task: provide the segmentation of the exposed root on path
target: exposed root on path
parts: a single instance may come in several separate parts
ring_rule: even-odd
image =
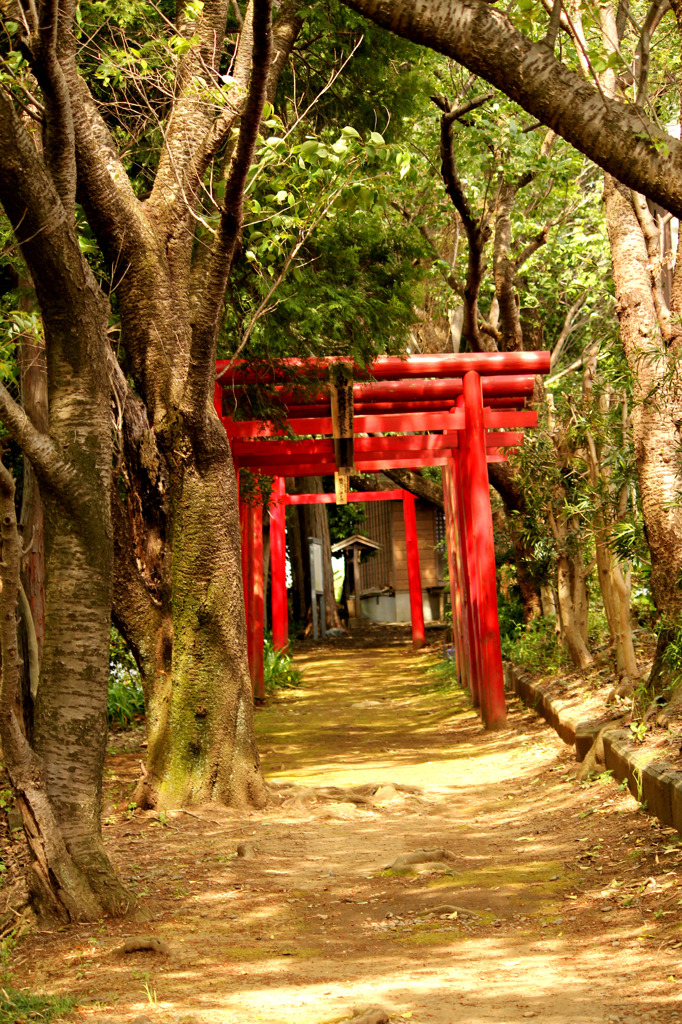
[[[307,787],[291,783],[272,784],[268,787],[271,801],[284,807],[318,802],[339,803],[350,803],[362,807],[373,808],[399,798],[401,794],[415,798],[423,794],[423,790],[417,787],[391,782],[393,783],[372,783],[346,788],[334,786]]]

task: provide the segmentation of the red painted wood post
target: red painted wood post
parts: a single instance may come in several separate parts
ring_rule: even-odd
[[[250,555],[250,542],[251,536],[249,520],[250,516],[249,507],[240,494],[239,505],[241,552],[242,585],[244,602],[247,654],[250,672],[251,671],[252,655],[252,636],[250,625],[251,602],[250,597],[252,586],[249,569],[252,563]]]
[[[469,675],[473,706],[479,708],[482,675],[479,619],[480,589],[470,499],[467,464],[468,452],[466,431],[461,431],[459,437],[459,450],[452,449],[450,462],[453,482],[453,510],[458,522],[461,541],[461,553]],[[458,401],[458,406],[463,407],[464,401],[463,395]]]
[[[249,508],[245,501],[241,491],[241,475],[239,469],[237,471],[237,485],[240,502],[240,542],[242,550],[242,592],[244,595],[244,611],[247,628],[247,645],[248,647],[249,627],[249,592],[247,578],[249,561]]]
[[[464,377],[464,401],[466,420],[465,426],[468,473],[468,503],[471,508],[479,589],[479,616],[481,663],[481,681],[480,696],[482,715],[485,727],[489,729],[503,728],[506,723],[506,713],[497,603],[494,539],[487,468],[481,385],[478,372],[470,371]]]
[[[457,564],[457,538],[453,518],[451,469],[447,464],[443,469],[443,486],[445,525],[445,536],[448,562],[453,632],[453,639],[455,650],[458,681],[461,687],[468,687],[467,665],[464,645],[463,624],[463,608],[461,582],[459,568]]]
[[[250,563],[248,571],[250,576],[249,607],[247,626],[251,634],[250,653],[250,666],[254,697],[257,702],[265,700],[264,677],[264,604],[263,581],[263,545],[262,502],[259,496],[254,496],[249,505],[249,553]]]
[[[288,618],[286,576],[286,528],[285,519],[286,507],[284,502],[285,490],[285,477],[278,476],[273,479],[272,504],[270,514],[271,564],[272,641],[274,650],[286,651],[288,647]]]
[[[406,554],[409,588],[413,645],[416,650],[425,645],[426,641],[423,612],[423,604],[415,506],[415,496],[405,490],[403,497],[403,505],[406,545]]]
[[[458,527],[459,543],[460,573],[462,584],[463,610],[463,625],[470,691],[474,707],[480,706],[480,647],[478,621],[479,587],[475,567],[473,532],[469,524],[470,516],[467,510],[466,493],[463,485],[461,467],[466,451],[466,447],[458,451],[452,451],[450,463],[452,486],[453,515]]]

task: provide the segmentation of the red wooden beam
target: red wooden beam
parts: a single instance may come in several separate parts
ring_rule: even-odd
[[[458,554],[459,540],[454,522],[451,496],[452,480],[452,470],[450,464],[444,468],[442,476],[445,523],[445,539],[448,562],[453,638],[455,650],[458,681],[463,688],[470,688],[468,668],[468,658],[465,642],[464,615],[464,602],[462,584],[461,567]]]
[[[403,506],[409,591],[411,614],[413,648],[418,649],[425,645],[426,641],[423,612],[423,605],[417,527],[416,523],[415,498],[410,492],[404,491],[403,496]]]
[[[452,412],[416,413],[407,420],[405,416],[398,414],[360,416],[355,418],[355,433],[377,433],[408,430],[446,430],[461,429],[464,424],[464,417],[453,410]],[[287,428],[295,434],[321,434],[332,435],[332,421],[330,416],[318,418],[290,419],[285,427],[278,427],[271,423],[259,420],[245,421],[233,421],[226,417],[222,419],[229,437],[258,437],[277,436],[286,433]],[[519,412],[504,415],[523,415]]]
[[[487,376],[505,374],[544,374],[550,371],[550,352],[506,352],[501,353],[468,353],[428,355],[414,355],[403,359],[395,356],[379,357],[365,371],[356,366],[355,371],[357,375],[366,372],[378,380],[402,380],[408,378],[436,378],[462,376],[471,370]],[[221,383],[254,383],[280,379],[287,374],[302,374],[308,377],[325,377],[331,365],[341,362],[352,363],[345,357],[328,357],[324,358],[295,358],[280,360],[276,366],[254,367],[252,362],[245,360],[228,361],[219,359],[216,364],[216,371]]]
[[[450,379],[380,381],[355,384],[353,390],[354,405],[382,402],[411,402],[455,399],[463,393],[463,381],[461,376]],[[524,398],[533,394],[535,375],[504,374],[496,377],[482,377],[482,390],[486,399],[494,397]],[[328,403],[329,397],[324,391],[312,396],[308,393],[303,400],[300,390],[296,392],[287,386],[277,386],[275,392],[283,405]]]
[[[362,402],[354,404],[354,412],[356,416],[373,414],[377,415],[395,413],[406,415],[421,412],[443,412],[448,411],[452,408],[456,395],[447,399],[423,400],[411,402]],[[301,405],[291,404],[283,407],[288,418],[296,419],[315,418],[322,418],[331,416],[329,403],[321,403],[310,405]],[[492,397],[484,399],[486,406],[493,408],[502,408],[511,410],[524,408],[525,397]]]
[[[420,455],[416,453],[404,453],[403,458],[394,455],[356,458],[356,468],[358,472],[377,473],[385,469],[395,469],[399,468],[414,469],[423,466],[442,466],[447,464],[448,453],[444,452],[440,454]],[[264,476],[279,476],[292,477],[301,476],[314,477],[334,474],[337,468],[335,463],[330,461],[312,461],[307,463],[285,460],[275,460],[257,465],[247,464],[242,468],[250,468]],[[487,457],[487,462],[496,463],[506,461],[506,457],[492,448]]]
[[[353,502],[397,500],[402,500],[403,489],[395,490],[358,492],[348,492],[346,501]],[[336,493],[311,493],[309,494],[287,494],[285,500],[287,505],[312,504],[336,504]]]
[[[331,459],[334,452],[333,440],[324,438],[295,440],[233,440],[232,445],[233,454],[243,466],[252,464],[250,460],[263,459],[269,463],[279,459],[294,458],[303,462],[302,456],[312,456]],[[443,434],[425,434],[382,437],[355,437],[355,450],[357,454],[364,455],[379,453],[398,453],[402,455],[411,452],[425,453],[446,451],[458,445],[458,432]],[[488,431],[485,438],[487,448],[516,447],[523,442],[523,433],[518,431]]]
[[[465,427],[462,410],[453,409],[450,413],[418,413],[408,417],[398,414],[371,416],[359,416],[355,418],[355,430],[357,434],[368,433],[437,430],[461,430]],[[485,409],[483,413],[483,424],[486,429],[525,427],[537,426],[537,413],[531,410],[510,411]],[[286,432],[287,427],[278,427],[271,423],[256,420],[246,421],[234,421],[224,416],[223,423],[230,438],[269,437],[283,436]],[[296,435],[332,434],[331,417],[297,420],[289,420],[287,426]]]
[[[472,519],[471,506],[465,484],[465,468],[467,457],[466,438],[465,442],[459,451],[453,451],[451,459],[451,476],[452,488],[450,493],[453,521],[458,531],[459,543],[458,551],[461,559],[465,643],[468,659],[468,677],[474,707],[479,707],[482,674],[479,632],[480,575],[477,569],[476,551]]]

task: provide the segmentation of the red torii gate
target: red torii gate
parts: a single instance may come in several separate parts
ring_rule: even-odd
[[[535,375],[549,372],[549,352],[515,352],[378,358],[368,370],[376,380],[352,384],[351,439],[355,469],[374,473],[383,469],[435,465],[442,467],[454,640],[459,682],[468,687],[488,729],[504,726],[505,708],[497,606],[494,544],[486,462],[507,460],[503,450],[519,448],[524,434],[511,428],[536,426],[537,414],[522,407],[532,393]],[[284,427],[258,420],[235,420],[223,413],[223,389],[233,401],[241,385],[275,382],[291,371],[323,379],[335,364],[352,365],[348,359],[285,359],[273,370],[218,360],[215,406],[231,441],[236,470],[244,467],[274,478],[271,508],[271,578],[273,646],[286,650],[288,639],[286,584],[285,505],[337,501],[336,494],[286,495],[284,476],[320,476],[340,471],[333,402],[325,391],[304,399],[289,385],[275,383],[275,397],[287,415]],[[262,507],[257,503],[240,501],[242,552],[249,661],[256,699],[263,698],[263,652]],[[425,643],[414,497],[406,491],[349,493],[344,500],[403,500],[414,646]],[[357,437],[356,433],[373,434],[393,431],[401,436]],[[283,439],[286,430],[308,437],[304,439]]]

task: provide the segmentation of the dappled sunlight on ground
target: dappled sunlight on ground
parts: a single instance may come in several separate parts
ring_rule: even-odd
[[[18,948],[13,983],[50,991],[71,991],[80,999],[79,1020],[126,1019],[144,1014],[159,1024],[244,1024],[330,1024],[350,1015],[352,1006],[381,1002],[396,1020],[437,1024],[516,1024],[530,1018],[551,1024],[682,1023],[676,999],[682,972],[682,927],[680,920],[682,853],[678,837],[640,812],[634,799],[608,780],[581,787],[575,782],[571,751],[535,716],[514,703],[506,731],[486,735],[463,693],[438,691],[428,670],[434,659],[394,640],[389,647],[357,650],[330,645],[301,653],[304,688],[282,694],[256,713],[259,742],[274,802],[264,810],[240,814],[213,806],[159,816],[126,810],[140,759],[135,749],[109,759],[106,837],[122,875],[154,912],[149,930],[169,943],[171,955],[115,952],[123,937],[138,932],[134,925],[109,923],[32,936]],[[422,848],[434,851],[430,860],[404,868],[390,868],[398,856]],[[252,844],[252,857],[235,857],[239,843]]]

